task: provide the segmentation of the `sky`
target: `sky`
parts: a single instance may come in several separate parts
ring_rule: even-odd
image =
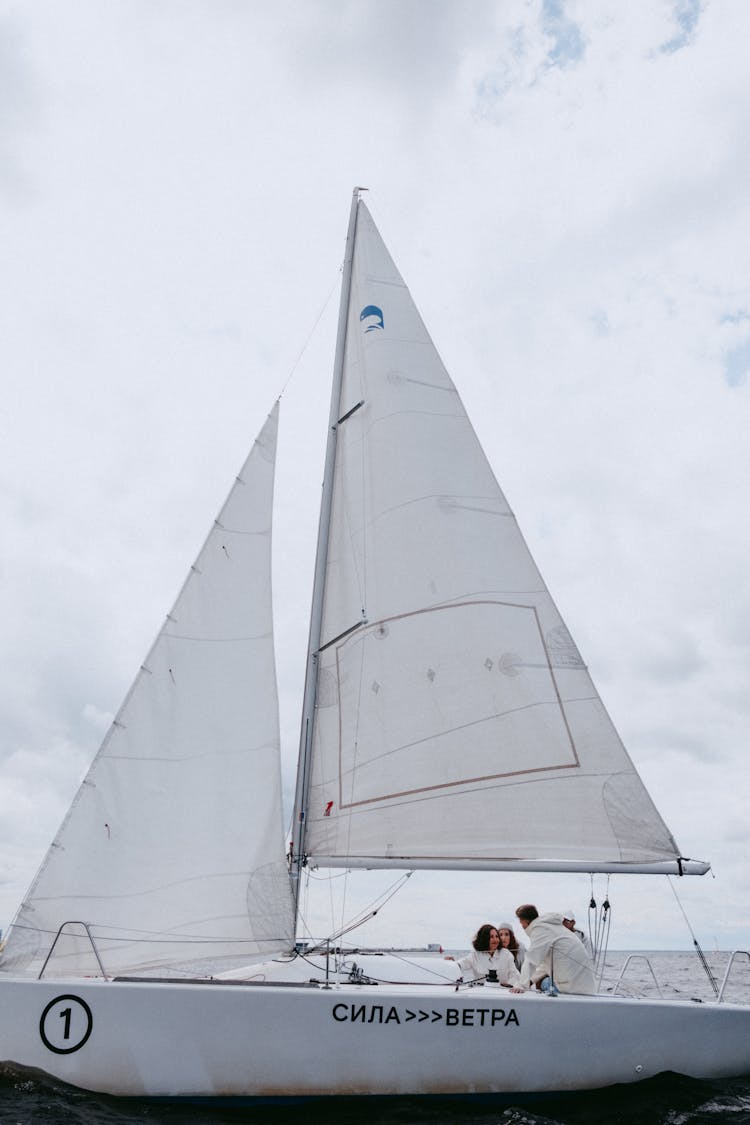
[[[438,347],[544,576],[638,770],[685,855],[712,861],[713,873],[700,879],[596,878],[594,898],[609,896],[615,948],[688,948],[692,930],[705,948],[750,948],[749,783],[750,562],[750,272],[750,87],[747,76],[750,7],[740,0],[278,0],[272,5],[236,0],[0,0],[0,667],[0,928],[10,920],[269,409],[283,390],[273,574],[285,792],[292,790],[340,268],[352,187],[368,186],[367,203]],[[590,877],[416,874],[357,937],[361,943],[466,945],[479,923],[506,921],[520,901],[536,901],[542,911],[572,907],[585,925]],[[363,879],[316,872],[309,891],[310,925],[327,933],[394,882],[393,873]]]

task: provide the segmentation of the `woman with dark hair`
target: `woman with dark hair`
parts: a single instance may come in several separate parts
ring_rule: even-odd
[[[498,928],[501,948],[507,949],[513,957],[516,968],[520,971],[522,965],[525,957],[525,950],[519,944],[512,927],[509,923],[503,921]]]
[[[480,927],[472,941],[473,952],[458,960],[458,965],[464,978],[474,980],[486,978],[493,982],[506,985],[516,985],[521,978],[511,952],[501,947],[500,937],[497,927],[488,923]]]

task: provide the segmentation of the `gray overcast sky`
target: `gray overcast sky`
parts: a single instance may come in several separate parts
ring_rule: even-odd
[[[750,946],[750,876],[747,853],[750,595],[748,584],[750,329],[749,7],[741,0],[504,0],[311,0],[265,5],[224,0],[33,0],[0,2],[0,133],[2,429],[0,448],[0,778],[0,925],[7,924],[267,411],[295,369],[282,403],[275,588],[283,749],[293,770],[337,296],[336,287],[352,186],[368,185],[371,210],[443,356],[531,548],[637,766],[685,854],[712,860],[715,876],[681,881],[678,891],[702,943]],[[510,914],[519,900],[586,912],[589,879],[417,876],[368,932],[367,939],[464,945],[477,923]],[[689,937],[666,881],[619,878],[610,888],[618,947],[684,946]]]

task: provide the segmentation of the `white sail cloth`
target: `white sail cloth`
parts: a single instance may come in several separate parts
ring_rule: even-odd
[[[293,938],[292,900],[284,854],[280,777],[278,713],[271,610],[271,524],[278,407],[270,415],[89,772],[9,932],[1,969],[38,972],[61,926],[65,925],[45,975],[97,973],[100,966],[82,923],[86,923],[107,974],[202,970],[207,965],[224,968],[291,945]]]
[[[599,698],[581,658],[534,563],[443,364],[363,202],[358,209],[338,431],[308,805],[306,850],[311,862],[337,866],[417,866],[610,870],[676,868],[680,852],[645,790]]]

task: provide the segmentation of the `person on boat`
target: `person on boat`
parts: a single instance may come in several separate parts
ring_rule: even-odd
[[[524,946],[520,946],[510,923],[506,922],[502,922],[498,928],[501,947],[508,950],[513,957],[517,970],[521,969],[525,956]]]
[[[502,948],[498,929],[490,924],[485,924],[479,928],[472,941],[473,951],[463,958],[458,959],[457,963],[464,978],[473,980],[487,978],[500,984],[515,985],[520,981],[520,974],[516,966],[512,955],[508,949]]]
[[[562,915],[562,924],[572,933],[576,935],[583,944],[589,957],[593,960],[593,951],[589,939],[583,931],[576,928],[575,923],[575,914],[569,907]]]
[[[516,914],[530,941],[521,973],[521,980],[514,990],[520,992],[530,988],[535,983],[545,991],[557,990],[561,993],[591,995],[597,993],[592,963],[580,940],[565,927],[560,913],[550,913],[540,916],[535,906],[530,903],[517,907]]]

